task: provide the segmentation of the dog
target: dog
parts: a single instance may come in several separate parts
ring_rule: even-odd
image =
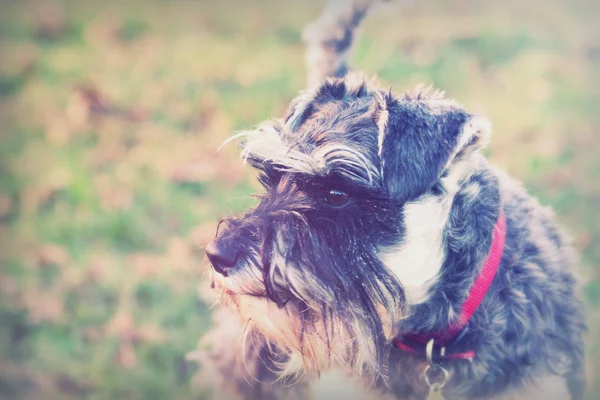
[[[309,79],[317,83],[293,100],[286,115],[234,136],[231,140],[242,143],[242,158],[257,170],[265,190],[258,205],[243,216],[222,219],[215,239],[206,247],[212,283],[220,305],[236,313],[216,312],[216,327],[204,339],[212,348],[203,355],[204,370],[213,372],[214,397],[250,399],[311,398],[488,399],[582,399],[584,387],[583,351],[584,315],[574,271],[576,258],[568,240],[556,225],[551,211],[529,196],[519,184],[489,164],[481,152],[491,138],[491,123],[484,116],[474,115],[435,89],[419,89],[399,95],[379,88],[358,73],[348,71],[345,60],[355,29],[373,2],[365,1],[346,6],[345,11],[324,16],[309,31],[309,64],[315,65]]]

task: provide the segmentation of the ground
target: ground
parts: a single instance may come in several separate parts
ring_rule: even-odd
[[[206,264],[201,248],[212,239],[219,217],[253,205],[250,194],[259,190],[250,171],[241,164],[232,145],[216,152],[220,143],[237,130],[283,113],[287,103],[305,83],[301,29],[318,14],[320,2],[276,1],[167,1],[99,2],[70,0],[55,2],[0,0],[0,398],[203,398],[204,394],[193,379],[199,367],[185,357],[210,327],[210,307],[201,281]],[[407,1],[369,17],[350,62],[399,92],[422,82],[440,87],[471,110],[488,114],[495,132],[488,154],[493,162],[521,180],[542,203],[553,207],[562,225],[570,232],[581,258],[580,268],[590,330],[587,341],[589,400],[600,398],[600,237],[599,131],[600,3],[590,0],[562,1],[441,1]]]

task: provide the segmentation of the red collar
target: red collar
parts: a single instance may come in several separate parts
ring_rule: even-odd
[[[441,332],[424,335],[405,334],[400,338],[396,338],[393,342],[395,346],[404,351],[416,354],[425,354],[425,344],[432,339],[434,339],[434,351],[438,360],[457,359],[471,359],[475,356],[475,352],[471,350],[455,353],[448,352],[445,346],[450,346],[456,339],[477,309],[488,291],[497,272],[504,250],[506,231],[506,220],[502,208],[493,233],[493,238],[490,252],[480,273],[473,285],[463,305],[461,313],[454,323]]]

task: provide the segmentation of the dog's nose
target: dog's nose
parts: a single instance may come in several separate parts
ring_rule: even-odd
[[[213,267],[216,271],[224,276],[228,276],[228,271],[234,267],[239,255],[239,251],[233,241],[214,240],[206,246],[206,253]]]

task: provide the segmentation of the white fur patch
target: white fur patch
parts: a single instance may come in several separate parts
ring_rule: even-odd
[[[406,233],[404,242],[397,249],[383,249],[380,254],[385,265],[393,272],[405,289],[408,304],[412,305],[421,303],[427,300],[429,290],[435,283],[445,257],[445,250],[443,244],[443,231],[448,219],[453,196],[443,198],[425,197],[413,202],[407,203],[404,208],[404,214]]]
[[[242,158],[246,161],[250,156],[263,162],[270,162],[282,170],[311,174],[325,175],[329,172],[334,171],[346,176],[351,180],[365,182],[370,185],[377,182],[380,177],[380,171],[365,156],[361,149],[339,143],[326,145],[318,148],[310,154],[297,150],[293,144],[287,143],[282,136],[291,134],[287,132],[281,132],[289,128],[275,121],[260,124],[257,129],[238,133],[227,140],[223,145],[234,140],[238,140],[243,143]]]
[[[464,184],[470,177],[477,164],[481,159],[481,155],[475,154],[452,165],[446,176],[439,180],[447,193],[443,198],[435,197],[423,197],[405,205],[404,212],[406,235],[404,242],[395,249],[382,249],[380,255],[385,265],[393,272],[405,289],[408,304],[414,305],[427,301],[429,289],[436,283],[438,275],[446,255],[443,240],[443,232],[449,218],[453,200],[455,196]],[[474,197],[478,186],[469,187]]]
[[[233,140],[243,140],[244,146],[241,154],[245,161],[251,156],[264,161],[269,161],[295,171],[308,173],[312,173],[324,167],[319,165],[313,157],[292,148],[282,140],[280,129],[284,128],[274,123],[264,123],[255,130],[243,132],[237,134],[228,139],[226,143]]]
[[[387,103],[384,95],[379,92],[375,92],[374,95],[378,105],[379,112],[377,120],[378,132],[378,154],[381,158],[383,147],[383,143],[386,132],[387,124],[389,117],[389,112],[387,108]]]
[[[480,116],[475,116],[465,123],[463,127],[456,146],[455,151],[449,159],[446,168],[451,164],[458,153],[468,147],[472,147],[473,150],[484,147],[489,143],[492,133],[491,122],[486,117]]]

